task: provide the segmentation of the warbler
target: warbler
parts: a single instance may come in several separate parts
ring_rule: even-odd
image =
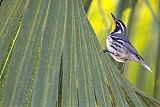
[[[107,52],[118,62],[124,62],[133,61],[138,63],[142,65],[147,69],[152,72],[152,71],[149,66],[145,63],[143,59],[138,53],[131,43],[128,39],[126,35],[126,28],[124,23],[120,20],[118,20],[111,12],[112,19],[113,17],[112,29],[111,33],[107,37],[106,41],[107,49],[104,50],[105,54]]]

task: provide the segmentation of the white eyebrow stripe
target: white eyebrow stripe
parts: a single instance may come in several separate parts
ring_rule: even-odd
[[[122,31],[125,31],[123,24],[120,24],[122,23],[118,21],[118,23],[119,23],[121,28],[122,28]],[[120,26],[118,24],[116,25]]]
[[[123,32],[124,30],[124,26],[119,22],[121,26],[122,30]]]

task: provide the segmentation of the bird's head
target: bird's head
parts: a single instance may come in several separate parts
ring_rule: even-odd
[[[111,13],[112,18],[113,20],[112,27],[112,31],[110,32],[115,33],[124,33],[122,32],[126,33],[126,28],[124,24],[121,20],[116,19],[114,15]]]

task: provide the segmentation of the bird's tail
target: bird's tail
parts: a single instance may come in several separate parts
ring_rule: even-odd
[[[139,63],[141,64],[147,69],[151,72],[152,72],[151,68],[142,60],[141,59]]]

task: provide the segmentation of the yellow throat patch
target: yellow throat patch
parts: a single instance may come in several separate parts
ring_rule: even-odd
[[[112,27],[111,31],[113,32],[114,31],[116,27],[116,24],[113,20]]]

